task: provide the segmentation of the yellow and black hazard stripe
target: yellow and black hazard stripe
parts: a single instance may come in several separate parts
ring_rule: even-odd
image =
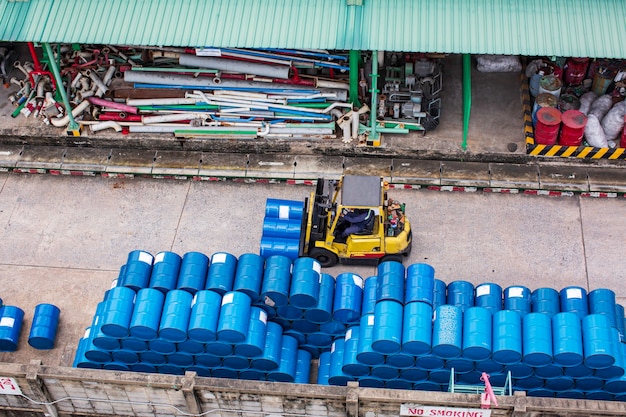
[[[537,145],[534,141],[534,130],[532,120],[532,110],[528,79],[523,71],[521,75],[522,80],[521,85],[521,93],[524,118],[524,132],[526,140],[526,150],[528,155],[537,156],[560,157],[567,157],[583,159],[597,159],[626,160],[626,148],[600,148],[585,146]]]

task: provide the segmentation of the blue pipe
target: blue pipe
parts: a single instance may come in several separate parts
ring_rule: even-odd
[[[286,53],[317,57],[329,59],[334,59],[343,61],[347,61],[348,59],[346,56],[329,54],[320,53],[308,51],[295,50],[289,49],[274,49],[271,48],[267,49],[262,49],[269,52]]]
[[[349,66],[343,66],[339,64],[314,60],[306,59],[298,59],[298,57],[290,56],[285,56],[283,60],[297,62],[302,62],[311,63],[320,67],[332,68],[344,71],[348,71],[350,69]],[[277,59],[283,58],[274,54],[269,54],[261,52],[244,50],[240,50],[224,48],[219,48],[223,51],[245,55]]]
[[[292,94],[305,95],[310,94],[310,95],[319,93],[319,91],[313,90],[294,90],[290,89],[254,88],[230,87],[204,86],[192,86],[168,84],[158,84],[138,83],[134,83],[134,88],[170,89],[195,90],[201,90],[206,91],[217,90],[240,91],[256,92],[272,94]]]

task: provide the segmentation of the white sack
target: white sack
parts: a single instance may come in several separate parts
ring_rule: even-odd
[[[587,123],[585,127],[584,132],[585,139],[590,146],[595,147],[603,148],[608,146],[607,140],[603,129],[599,120],[595,115],[592,114],[588,116]]]

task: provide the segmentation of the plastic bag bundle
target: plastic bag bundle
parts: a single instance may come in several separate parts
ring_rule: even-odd
[[[597,94],[592,91],[591,91],[584,93],[580,98],[580,105],[579,109],[583,114],[588,115],[589,112],[591,108],[592,103],[598,98]]]
[[[604,130],[605,135],[607,139],[612,140],[618,137],[622,132],[624,125],[624,117],[626,114],[626,102],[622,101],[614,105],[608,112],[602,120],[601,125]]]
[[[599,120],[603,120],[603,118],[612,107],[612,99],[610,95],[604,94],[596,99],[592,104],[588,115],[594,114]]]
[[[595,147],[603,148],[608,146],[607,140],[604,131],[598,118],[594,114],[589,114],[587,122],[584,132],[585,139],[590,146]]]
[[[479,55],[477,58],[477,70],[481,72],[519,72],[522,70],[522,66],[518,56],[487,55]]]

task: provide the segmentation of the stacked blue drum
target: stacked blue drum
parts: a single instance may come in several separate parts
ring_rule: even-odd
[[[263,223],[263,229],[260,247],[260,254],[265,258],[274,255],[281,255],[293,260],[298,259],[300,235],[304,210],[304,203],[299,201],[274,199],[268,198],[266,202],[265,215]]]
[[[190,369],[203,376],[303,383],[309,382],[311,360],[317,360],[317,384],[343,385],[355,380],[363,387],[447,391],[452,368],[457,384],[480,384],[483,371],[489,374],[493,386],[503,386],[510,371],[514,390],[525,390],[529,396],[621,400],[626,398],[626,348],[624,344],[624,308],[615,302],[615,294],[606,288],[588,292],[580,287],[530,289],[520,285],[503,288],[495,283],[474,284],[466,280],[446,282],[435,278],[435,268],[423,262],[405,266],[393,261],[381,263],[373,276],[364,277],[348,272],[333,276],[323,272],[318,262],[310,258],[291,259],[281,255],[262,256],[251,254],[236,256],[221,251],[209,257],[198,253],[151,255],[140,250],[129,253],[128,262],[136,265],[123,267],[116,283],[105,295],[77,349],[75,367],[181,374]],[[178,273],[177,279],[164,275]]]

